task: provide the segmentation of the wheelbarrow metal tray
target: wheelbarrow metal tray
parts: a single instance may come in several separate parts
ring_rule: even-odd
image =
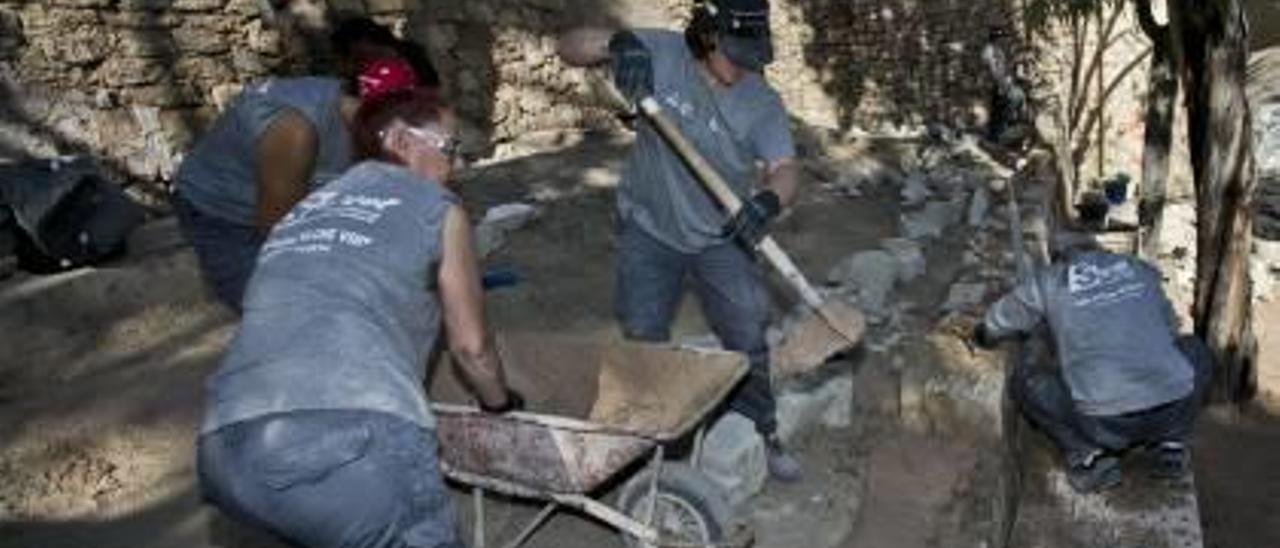
[[[430,390],[437,421],[437,429],[445,471],[456,477],[482,477],[516,485],[520,491],[586,494],[659,443],[675,439],[692,430],[733,388],[747,371],[746,357],[738,353],[685,349],[615,340],[589,340],[529,334],[499,336],[498,345],[511,384],[526,396],[527,411],[497,416],[477,412],[448,363],[437,367]]]

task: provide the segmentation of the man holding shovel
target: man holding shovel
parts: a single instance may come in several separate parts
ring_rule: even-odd
[[[672,114],[680,129],[744,202],[736,214],[730,216],[704,188],[680,156],[649,124],[639,124],[636,144],[617,193],[620,223],[615,311],[627,338],[649,341],[666,341],[688,275],[708,322],[726,348],[747,354],[752,371],[731,402],[731,407],[751,419],[765,440],[771,476],[784,481],[797,481],[802,473],[798,461],[784,449],[776,433],[775,402],[770,381],[769,352],[765,334],[771,307],[761,268],[751,251],[771,222],[796,195],[799,177],[786,111],[778,94],[766,82],[761,71],[773,59],[767,0],[710,0],[698,2],[684,34],[653,29],[613,30],[591,28],[568,31],[560,41],[559,55],[571,66],[594,66],[610,62],[618,89],[633,102],[652,96]]]

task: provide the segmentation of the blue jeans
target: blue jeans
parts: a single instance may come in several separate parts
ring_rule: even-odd
[[[461,548],[452,507],[439,470],[435,434],[403,419],[377,412],[332,410],[283,413],[232,424],[199,437],[197,454],[199,480],[204,497],[238,522],[270,532],[293,545],[316,548]]]
[[[255,227],[235,224],[203,213],[180,195],[173,198],[174,207],[183,235],[194,247],[205,282],[212,288],[217,298],[237,313],[241,312],[244,293],[255,266],[258,253],[265,240]]]
[[[1086,415],[1077,411],[1068,388],[1058,372],[1047,368],[1021,365],[1015,370],[1010,381],[1011,396],[1029,421],[1047,434],[1065,455],[1083,455],[1098,449],[1122,451],[1138,445],[1169,441],[1184,442],[1190,437],[1193,424],[1211,379],[1212,359],[1207,348],[1197,337],[1188,335],[1177,340],[1178,347],[1194,368],[1194,387],[1190,396],[1148,409],[1119,415],[1101,416]]]
[[[726,349],[744,353],[749,358],[750,370],[745,382],[737,388],[730,400],[730,408],[751,419],[760,433],[768,435],[776,431],[776,403],[771,386],[766,332],[770,311],[769,298],[760,266],[751,254],[735,243],[727,243],[692,254],[683,253],[660,242],[632,223],[623,221],[620,232],[615,291],[615,312],[627,338],[651,342],[664,342],[670,339],[670,328],[683,293],[686,276],[691,278],[705,319]]]

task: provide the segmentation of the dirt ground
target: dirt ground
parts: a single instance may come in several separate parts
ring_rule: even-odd
[[[189,252],[168,243],[152,253],[100,271],[45,280],[15,279],[0,284],[0,341],[6,349],[0,361],[0,548],[156,547],[280,548],[274,541],[234,524],[199,501],[193,478],[192,450],[202,402],[202,383],[234,329],[232,318],[195,294],[196,272]],[[940,317],[936,310],[960,272],[964,234],[948,234],[927,248],[927,274],[901,290],[898,298],[911,302],[910,313],[891,329],[901,330],[899,345],[857,353],[825,367],[851,369],[855,375],[853,422],[848,428],[810,430],[794,442],[808,473],[796,486],[772,483],[741,512],[757,526],[756,547],[867,546],[902,548],[982,546],[993,485],[991,450],[964,435],[939,439],[939,426],[902,430],[896,419],[905,409],[900,362],[920,359],[947,362],[950,349],[933,347],[923,337]],[[486,265],[514,270],[520,282],[488,294],[488,312],[495,329],[612,337],[613,186],[626,151],[626,140],[591,135],[545,152],[479,167],[464,178],[461,193],[476,218],[491,206],[514,201],[536,202],[544,211],[538,221],[512,233]],[[1280,486],[1271,459],[1280,448],[1275,419],[1252,417],[1228,425],[1206,419],[1196,450],[1202,512],[1210,548],[1266,547],[1280,537],[1276,507]],[[794,211],[774,232],[805,272],[819,281],[841,259],[899,234],[900,200],[897,189],[869,189],[855,198],[812,184]],[[528,546],[578,548],[624,546],[618,534],[582,516],[562,512],[547,523]],[[487,506],[490,540],[509,538],[539,507],[498,499]],[[687,298],[674,330],[676,338],[707,334],[695,302]],[[774,298],[782,308],[794,300],[775,279]],[[470,517],[469,499],[459,490],[456,504],[464,522]],[[894,335],[873,327],[870,339],[881,347]]]

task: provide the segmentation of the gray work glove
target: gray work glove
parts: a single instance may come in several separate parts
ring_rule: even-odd
[[[653,65],[651,52],[632,31],[617,31],[609,41],[608,48],[610,53],[615,85],[620,92],[631,101],[636,102],[645,97],[651,96],[654,91]]]
[[[781,212],[781,199],[773,190],[766,190],[758,193],[749,200],[744,201],[738,211],[723,228],[723,236],[732,238],[748,248],[753,248],[767,233],[768,224]]]

